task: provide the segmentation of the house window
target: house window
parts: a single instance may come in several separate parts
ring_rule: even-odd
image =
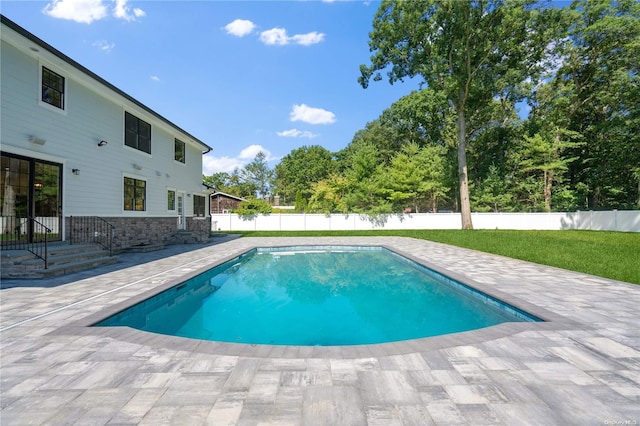
[[[193,201],[194,205],[193,208],[194,216],[197,217],[204,217],[205,215],[205,197],[203,196],[194,195],[193,197]]]
[[[179,162],[184,163],[185,163],[185,143],[177,139],[175,139],[174,144],[174,159]]]
[[[42,96],[41,101],[61,109],[64,109],[64,102],[65,80],[62,76],[42,66]]]
[[[146,182],[147,181],[124,177],[124,210],[135,211],[146,211]]]
[[[168,190],[168,210],[175,210],[176,208],[176,192],[173,190]]]
[[[151,125],[129,113],[125,111],[125,145],[144,152],[151,154]]]

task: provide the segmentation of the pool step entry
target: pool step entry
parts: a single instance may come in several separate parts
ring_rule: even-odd
[[[49,245],[48,252],[48,268],[44,269],[44,261],[25,250],[3,250],[1,256],[1,278],[46,278],[91,269],[100,266],[112,264],[118,262],[118,257],[109,255],[109,251],[95,244],[78,244],[58,243]]]

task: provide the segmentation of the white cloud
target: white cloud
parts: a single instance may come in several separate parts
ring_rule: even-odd
[[[323,33],[319,33],[314,31],[306,34],[295,35],[290,38],[298,44],[307,46],[318,43],[323,41],[325,36]]]
[[[260,35],[260,39],[264,44],[271,45],[285,45],[289,43],[289,38],[284,28],[274,28],[269,30],[263,31]]]
[[[323,41],[325,35],[314,31],[306,34],[299,34],[291,36],[288,35],[286,29],[282,28],[274,28],[269,30],[263,31],[260,35],[260,41],[267,45],[286,45],[292,42],[297,44],[306,46],[318,43]]]
[[[264,152],[266,159],[266,161],[271,161],[277,158],[272,157],[271,152],[265,148],[260,145],[255,144],[249,146],[241,151],[238,157],[243,160],[247,160],[252,161],[259,152]]]
[[[227,33],[239,37],[243,37],[253,32],[256,26],[252,21],[248,20],[237,19],[232,22],[228,24],[224,27]]]
[[[231,173],[237,168],[241,168],[245,165],[237,158],[233,158],[225,156],[223,157],[216,157],[211,154],[203,155],[203,175],[210,176],[216,173],[222,172]]]
[[[107,53],[111,51],[115,46],[115,44],[111,42],[112,43],[105,41],[107,40],[99,40],[95,42],[94,41],[93,46],[98,48],[100,50],[107,52]]]
[[[317,137],[318,135],[313,133],[309,131],[303,131],[293,128],[295,129],[286,130],[281,132],[277,132],[277,135],[282,137],[305,138],[309,138],[309,139]]]
[[[77,22],[89,24],[94,21],[103,19],[108,16],[108,11],[104,0],[53,0],[45,6],[42,11],[45,14],[55,18],[71,20]],[[115,5],[113,8],[113,16],[119,19],[123,19],[128,21],[132,21],[140,17],[145,16],[145,12],[141,9],[137,8],[131,8],[128,4],[128,0],[115,0]]]
[[[335,122],[335,114],[329,111],[319,108],[308,107],[305,103],[300,105],[294,105],[290,115],[290,121],[300,121],[311,124],[329,124]]]
[[[232,173],[236,168],[241,169],[256,158],[254,157],[261,151],[266,155],[266,161],[271,161],[278,160],[278,157],[273,157],[270,151],[260,145],[254,144],[242,149],[238,155],[234,157],[225,156],[221,157],[216,157],[211,153],[203,156],[203,174],[207,176],[221,172]]]
[[[56,18],[72,20],[81,23],[89,24],[94,21],[102,19],[107,16],[107,9],[101,0],[54,0],[46,5],[42,11],[45,14]]]
[[[114,8],[113,15],[114,17],[128,21],[133,21],[139,17],[145,16],[145,12],[139,8],[135,8],[131,11],[131,7],[127,4],[128,0],[115,0],[116,4]]]
[[[160,78],[158,76],[154,75],[150,77],[151,79],[152,80],[156,82],[160,82]]]

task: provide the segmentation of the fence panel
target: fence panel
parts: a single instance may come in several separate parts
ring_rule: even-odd
[[[235,214],[212,214],[212,230],[228,231],[271,230],[273,231],[318,230],[425,229],[460,229],[461,225],[460,213],[442,213],[398,214],[374,217],[357,214],[335,214],[328,216],[320,214],[282,214],[260,215],[248,218],[243,218]],[[640,232],[640,211],[617,211],[602,211],[543,213],[472,213],[472,220],[475,229],[547,230],[579,229],[586,230],[608,230],[628,232]]]

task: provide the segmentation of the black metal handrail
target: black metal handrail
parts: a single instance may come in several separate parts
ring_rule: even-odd
[[[113,256],[113,240],[115,232],[115,226],[107,221],[103,218],[95,216],[69,216],[69,244],[86,243],[94,243],[98,244],[109,251],[109,256]]]
[[[44,261],[44,268],[48,269],[48,244],[49,236],[52,232],[52,230],[31,216],[22,217],[10,216],[1,216],[2,233],[1,236],[2,247],[6,249],[25,249]]]

